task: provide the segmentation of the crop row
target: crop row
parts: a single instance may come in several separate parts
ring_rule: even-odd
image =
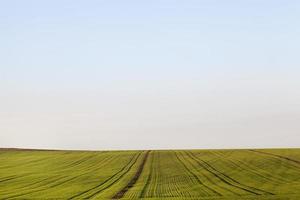
[[[196,150],[144,151],[28,151],[0,150],[0,199],[28,199],[32,198],[49,199],[128,199],[163,199],[174,199],[178,198],[185,199],[253,199],[277,199],[283,197],[287,199],[300,199],[300,149],[262,150]]]

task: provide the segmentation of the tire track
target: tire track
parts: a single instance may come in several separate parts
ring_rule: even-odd
[[[268,155],[274,157],[280,158],[286,160],[297,164],[300,165],[300,161],[299,160],[291,159],[291,158],[279,155],[273,153],[265,152],[257,150],[247,150],[249,151],[258,153]]]
[[[142,154],[140,153],[136,158],[134,161],[125,172],[121,174],[118,178],[108,185],[101,189],[102,190],[97,191],[91,195],[90,195],[87,197],[84,198],[91,198],[96,196],[103,191],[111,187],[112,186],[126,175],[131,169],[135,164],[140,156]]]
[[[150,151],[147,151],[143,159],[141,164],[140,164],[136,173],[135,174],[125,187],[114,195],[112,198],[113,199],[118,199],[122,198],[129,189],[134,186],[134,185],[140,176],[144,168],[146,162],[149,155]]]
[[[24,167],[26,166],[27,168],[28,164],[30,167],[30,165],[34,165],[39,162],[50,159],[54,159],[50,157],[43,157],[45,158],[40,158],[33,160],[28,160],[22,161],[21,159],[20,163],[22,163],[22,166]],[[17,165],[9,165],[7,166],[1,166],[0,169],[12,168],[17,167],[19,166]]]
[[[126,165],[120,170],[112,176],[107,179],[103,182],[87,190],[77,194],[67,199],[70,199],[68,200],[76,198],[82,195],[86,194],[91,191],[100,187],[111,180],[122,172],[129,166],[128,170],[127,170],[116,180],[112,183],[98,191],[95,192],[87,197],[84,197],[84,199],[90,198],[98,194],[104,190],[108,188],[112,185],[127,173],[136,162],[138,159],[141,153],[137,154],[139,155],[134,155]],[[131,165],[129,164],[132,163]],[[133,160],[133,164],[132,162]]]
[[[82,158],[79,158],[79,159],[69,163],[67,165],[63,166],[61,166],[61,167],[56,170],[58,170],[62,168],[64,168],[62,169],[68,168],[68,169],[77,167],[81,164],[93,158],[97,157],[98,156],[94,154],[92,155],[88,155]]]
[[[8,176],[10,177],[5,177],[5,178],[0,180],[1,185],[3,182],[4,182],[16,179],[19,177],[17,176]]]
[[[216,187],[217,187],[231,193],[235,195],[240,195],[240,194],[228,188],[224,187],[223,186],[216,183],[211,178],[204,174],[200,171],[201,175],[207,179],[211,184],[216,185]],[[214,174],[213,174],[206,168],[199,164],[199,162],[196,162],[198,161],[190,157],[186,151],[185,154],[199,165],[205,170],[211,174],[214,176],[212,177],[215,177]],[[191,161],[187,159],[190,164],[193,168],[197,169]],[[223,180],[222,183],[224,183]],[[216,178],[218,178],[217,176]],[[220,180],[219,178],[218,180]]]
[[[33,182],[29,184],[14,188],[15,192],[20,192],[24,190],[28,190],[28,189],[30,190],[34,188],[31,188],[31,186],[39,184],[45,181],[49,181],[48,180],[52,178],[50,176],[50,178],[48,177],[46,178],[44,178],[35,182]],[[35,188],[37,187],[41,187],[39,186],[35,186]]]
[[[149,186],[150,182],[152,178],[153,162],[154,153],[151,160],[151,161],[149,174],[147,178],[147,180],[139,196],[139,198],[144,198],[145,196],[145,194]]]
[[[196,179],[198,183],[202,185],[210,191],[218,196],[222,196],[222,194],[209,187],[202,182],[195,173],[192,172],[186,165],[179,157],[176,151],[175,154],[176,157],[179,161],[184,167],[187,171],[188,172]]]
[[[20,187],[14,188],[15,191],[21,192],[25,190],[31,190],[31,191],[27,193],[23,193],[17,195],[20,196],[21,196],[38,192],[43,190],[45,189],[37,189],[43,187],[44,186],[39,184],[46,182],[50,181],[49,180],[49,176],[48,178],[44,178],[36,181],[30,184],[24,185]],[[96,170],[101,168],[106,162],[118,158],[116,157],[106,157],[103,159],[104,163],[103,163],[99,166],[91,170]],[[70,181],[74,180],[75,179],[90,173],[89,171],[78,175],[72,178],[70,178]],[[60,184],[55,185],[48,188],[46,189],[50,189],[52,188],[60,185],[66,183],[64,182],[69,182],[69,181],[65,181]],[[27,177],[31,174],[26,174],[28,175],[18,176],[16,177],[18,178],[22,178]],[[62,171],[58,171],[56,170],[57,173],[65,173]],[[60,178],[54,181],[55,182],[60,179],[64,179],[62,178]],[[34,186],[34,185],[38,185],[39,186]],[[48,183],[44,183],[47,184],[48,186]],[[32,187],[33,186],[35,187]],[[37,190],[34,190],[35,189]]]
[[[51,189],[58,186],[62,185],[73,180],[78,179],[78,178],[90,173],[91,172],[86,172],[76,176],[74,176],[70,178],[64,180],[55,184],[51,185],[50,186],[46,188],[41,188],[45,185],[39,186],[40,189],[33,190],[35,189],[33,188],[29,189],[34,191],[18,194],[14,196],[8,198],[22,197],[20,196],[22,196],[39,192]],[[42,183],[46,180],[48,180],[48,178],[42,180],[20,188],[18,189],[26,188],[27,186],[27,188],[32,185],[36,185],[37,184]],[[108,157],[103,160],[112,160],[116,158],[110,158]],[[94,170],[100,169],[104,164],[103,164],[99,167],[98,167],[95,169]],[[58,181],[63,179],[64,178],[60,178],[56,180]],[[54,182],[56,182],[55,180]]]
[[[213,167],[205,161],[197,157],[195,157],[191,152],[190,157],[193,159],[200,165],[205,168],[217,177],[222,181],[227,184],[231,186],[235,187],[242,190],[255,195],[264,195],[262,194],[274,195],[273,193],[256,188],[249,186],[243,184],[239,182],[225,174],[219,171],[215,168]]]
[[[50,185],[54,183],[57,184],[57,183],[54,182],[56,182],[62,179],[61,178],[61,177],[57,178],[56,178],[50,182],[42,185],[43,186],[39,186],[39,187],[34,189],[33,187],[30,191],[24,192],[20,194],[15,194],[11,196],[6,197],[6,199],[9,199],[14,198],[12,199],[19,197],[29,194],[36,192],[43,191],[43,190],[47,190],[49,186],[50,187],[52,186]],[[46,188],[43,187],[48,187]],[[47,180],[49,180],[48,178]]]
[[[263,179],[268,182],[272,183],[281,184],[287,181],[281,180],[279,180],[279,179],[275,177],[271,174],[264,175],[263,172],[259,172],[257,168],[256,166],[256,168],[249,163],[245,163],[245,162],[239,159],[234,161],[228,157],[228,159],[224,159],[222,155],[222,153],[211,152],[211,154],[216,156],[224,161],[224,163],[226,163],[230,164],[234,166],[234,168],[242,170],[247,171],[247,172],[252,174]]]

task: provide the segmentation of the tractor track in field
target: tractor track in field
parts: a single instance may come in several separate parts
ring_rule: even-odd
[[[249,186],[243,184],[239,182],[225,174],[219,171],[213,167],[205,161],[197,157],[195,157],[191,152],[190,157],[191,158],[195,160],[195,161],[217,177],[218,178],[225,183],[232,186],[253,194],[258,195],[266,194],[270,195],[274,195],[273,193],[256,188]]]
[[[285,182],[284,180],[280,180],[276,177],[275,177],[271,174],[265,175],[261,173],[259,173],[257,169],[253,169],[253,168],[250,163],[244,163],[244,162],[240,160],[236,160],[234,161],[230,159],[223,160],[225,159],[222,156],[222,155],[215,153],[211,153],[211,154],[216,156],[222,160],[222,162],[230,164],[228,163],[230,163],[237,169],[239,169],[244,170],[254,175],[266,180],[267,181],[271,183],[283,184],[281,183]]]
[[[121,177],[130,170],[133,165],[135,164],[138,159],[140,155],[140,152],[137,156],[135,155],[131,158],[129,162],[120,170],[114,174],[110,177],[100,184],[87,190],[77,194],[67,199],[72,199],[76,198],[89,192],[100,187],[111,180],[118,175],[120,174],[122,175],[121,176]],[[90,196],[84,199],[90,198],[96,195],[104,190],[108,188],[113,184],[120,179],[120,177],[116,180],[111,184],[110,184],[106,187],[100,190],[95,192],[91,195],[88,195]],[[122,174],[121,173],[125,170],[129,165],[129,168],[126,172]],[[129,164],[132,163],[131,165]],[[133,164],[132,162],[133,160]]]
[[[145,195],[150,183],[150,181],[152,177],[153,164],[154,154],[151,155],[153,155],[151,160],[150,167],[149,175],[148,176],[145,184],[139,196],[139,198],[145,198]]]
[[[0,151],[0,200],[27,199],[110,199],[114,200],[129,199],[195,199],[226,199],[230,200],[257,199],[273,200],[278,199],[300,199],[300,149],[254,149],[222,150],[200,150],[194,149],[180,150],[150,150],[112,151],[102,156],[102,151],[96,152],[63,152],[59,153],[39,152],[16,152],[4,154]]]
[[[150,151],[147,151],[145,154],[141,164],[139,165],[138,169],[134,175],[125,187],[115,194],[112,198],[113,199],[118,199],[122,198],[129,189],[132,188],[137,181],[141,174],[143,170],[149,155]]]
[[[289,161],[297,164],[300,165],[300,161],[298,160],[297,160],[287,157],[280,155],[275,154],[273,153],[265,152],[257,150],[249,150],[249,151],[258,153],[268,155],[274,157],[281,158],[281,159]]]
[[[89,173],[90,172],[85,172],[87,173],[83,173],[77,176],[69,178],[70,179],[63,180],[63,181],[50,186],[47,188],[42,188],[34,190],[32,187],[31,190],[33,189],[33,191],[28,192],[19,194],[9,197],[10,198],[20,197],[26,195],[35,193],[43,191],[48,190],[61,185],[76,179]],[[48,178],[46,179],[44,179],[40,181],[32,183],[32,184],[24,186],[25,187],[17,188],[20,189],[24,188],[34,185],[39,184],[45,181],[46,180],[48,180]],[[107,158],[104,160],[111,160],[115,158],[113,158]],[[56,179],[59,180],[64,179],[62,178],[58,178],[60,179]],[[101,167],[97,167],[96,169],[100,168]],[[56,181],[57,180],[53,181],[56,182]],[[39,187],[41,187],[40,185]]]
[[[87,161],[92,158],[94,158],[97,156],[95,155],[88,155],[90,156],[86,156],[77,160],[66,165],[61,167],[62,168],[69,168],[73,167],[72,168],[76,167],[81,164]]]
[[[41,187],[45,187],[50,185],[51,188],[53,186],[50,184],[54,183],[57,184],[56,182],[62,179],[63,178],[59,177],[57,178],[56,178],[52,180],[51,181],[51,182],[38,187],[38,188],[31,188],[30,191],[26,191],[22,193],[16,194],[15,194],[11,196],[6,197],[6,199],[13,199],[18,198],[22,199],[20,197],[25,195],[30,194],[37,192],[43,191],[48,189],[50,188],[40,188]],[[40,183],[44,181],[44,180],[40,181],[38,182]],[[26,187],[27,186],[23,187],[26,188]]]
[[[127,170],[123,173],[116,179],[111,183],[106,186],[98,191],[95,192],[87,197],[85,197],[85,199],[89,199],[96,196],[100,193],[114,185],[114,184],[123,178],[132,168],[136,163],[138,160],[141,154],[140,152],[137,157],[135,159],[133,163],[129,166]]]
[[[210,177],[206,175],[201,173],[201,175],[207,179],[211,184],[215,185],[219,188],[231,193],[235,195],[239,195],[240,194],[230,189],[215,183],[215,181],[213,181]],[[194,161],[199,165],[205,170],[211,174],[215,177],[217,178],[219,177],[216,177],[213,173],[203,166],[199,164],[199,162],[193,158],[191,158],[191,157],[186,151],[185,153],[190,159]],[[190,161],[187,159],[186,159],[189,163],[194,169],[198,170],[196,166]],[[221,181],[224,183],[222,180]],[[223,194],[222,195],[223,197]]]
[[[23,167],[30,165],[36,164],[38,162],[44,161],[52,158],[46,157],[44,158],[39,158],[34,160],[24,161],[22,164]],[[11,165],[13,166],[8,166],[0,167],[0,169],[5,168],[3,169],[8,168],[12,168],[17,166]]]
[[[211,188],[206,185],[200,180],[196,174],[192,172],[193,171],[189,169],[185,163],[181,160],[177,154],[177,152],[175,152],[175,155],[177,159],[184,167],[187,171],[189,173],[196,179],[198,183],[202,185],[210,191],[218,196],[222,196],[222,194]]]
[[[0,180],[0,184],[1,183],[8,181],[13,180],[18,178],[18,176],[11,176],[7,177],[4,177],[4,178]]]

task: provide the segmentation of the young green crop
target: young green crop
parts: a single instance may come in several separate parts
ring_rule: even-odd
[[[0,199],[127,199],[191,199],[224,200],[275,200],[284,199],[296,200],[300,199],[300,149],[246,150],[185,150],[147,151],[46,151],[1,149],[0,154]]]

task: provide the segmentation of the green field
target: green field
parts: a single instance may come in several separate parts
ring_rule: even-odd
[[[286,200],[291,199],[300,200],[300,149],[249,150],[185,150],[147,151],[49,151],[1,149],[0,154],[0,199],[200,199],[219,200],[224,199],[228,200],[281,199]]]

